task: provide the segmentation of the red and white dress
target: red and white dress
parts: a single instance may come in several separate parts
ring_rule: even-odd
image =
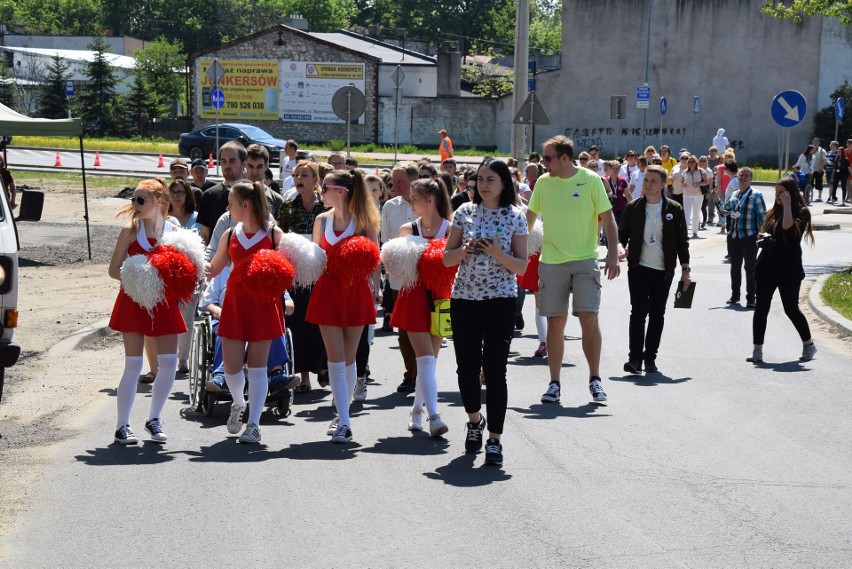
[[[139,333],[154,337],[186,332],[187,328],[176,301],[167,299],[155,305],[150,313],[127,295],[122,286],[116,299],[109,323],[110,328],[116,331],[124,333]],[[138,255],[148,255],[157,244],[157,239],[147,237],[143,223],[139,219],[139,226],[135,240],[128,248],[127,256]],[[165,222],[163,232],[165,233],[174,229],[171,223]]]
[[[240,285],[232,286],[233,272],[228,280],[228,292],[223,300],[221,316],[217,333],[220,337],[248,342],[277,339],[281,337],[285,332],[281,298],[272,298],[264,300],[240,290]],[[252,234],[245,233],[241,222],[232,230],[228,246],[229,255],[232,263],[236,264],[260,250],[273,248],[273,244],[266,229]]]
[[[376,314],[373,293],[366,278],[353,283],[345,282],[331,275],[326,271],[313,287],[305,320],[316,325],[343,327],[375,324]],[[320,245],[328,255],[334,245],[340,241],[355,234],[355,219],[353,218],[347,228],[341,232],[334,231],[332,219],[324,219],[324,229]]]
[[[399,328],[408,332],[431,332],[431,306],[427,294],[427,287],[419,281],[415,286],[401,289],[397,298],[391,318],[391,326]],[[449,225],[448,220],[443,220],[440,228],[433,237],[423,236],[420,218],[415,221],[416,234],[428,240],[439,239],[447,236]],[[435,295],[433,290],[433,301],[442,298]]]

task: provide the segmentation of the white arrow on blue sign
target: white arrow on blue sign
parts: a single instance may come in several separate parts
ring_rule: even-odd
[[[660,102],[660,113],[661,115],[665,115],[667,110],[667,101],[666,97],[661,97]]]
[[[838,98],[835,104],[835,110],[836,120],[840,123],[843,119],[845,110],[845,103],[843,98]]]
[[[693,107],[693,112],[695,115],[699,114],[700,106],[700,97],[698,96],[694,96]]]
[[[212,91],[211,96],[211,103],[214,108],[220,109],[224,106],[225,98],[223,91],[218,88]]]
[[[786,128],[792,128],[799,124],[803,119],[807,111],[807,104],[805,98],[800,92],[792,90],[780,92],[773,100],[771,106],[771,115],[774,121],[780,126]]]

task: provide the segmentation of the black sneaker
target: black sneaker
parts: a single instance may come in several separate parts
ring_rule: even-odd
[[[503,464],[502,446],[499,440],[490,437],[486,442],[485,447],[485,465],[492,465],[499,466]]]
[[[738,297],[733,297],[733,296],[727,300],[726,303],[728,305],[735,304],[739,304],[740,300],[740,298]]]
[[[747,309],[753,309],[757,306],[756,305],[755,301],[747,301],[746,306]]]
[[[623,365],[623,370],[631,374],[642,374],[642,362],[637,359],[629,359],[629,361]]]
[[[486,425],[486,420],[484,415],[480,413],[480,421],[477,423],[467,423],[466,426],[467,431],[465,443],[466,452],[470,453],[477,452],[482,448],[483,442],[483,432]]]
[[[397,392],[402,393],[412,393],[415,391],[416,379],[407,377],[405,377],[402,382],[397,388]]]
[[[135,445],[139,442],[133,431],[128,424],[115,431],[115,436],[114,438],[115,442],[124,445]]]
[[[590,393],[594,401],[602,403],[608,400],[606,393],[603,391],[600,378],[594,376],[589,383],[589,387]]]
[[[648,360],[647,358],[644,362],[644,365],[646,373],[654,373],[658,372],[658,369],[655,363],[655,360]]]
[[[560,383],[556,382],[550,382],[546,391],[541,397],[541,403],[559,403],[561,394]]]
[[[152,441],[160,443],[165,443],[168,439],[167,435],[163,431],[162,425],[159,418],[155,418],[145,422],[145,429],[151,436]]]

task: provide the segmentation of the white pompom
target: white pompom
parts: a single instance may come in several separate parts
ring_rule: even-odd
[[[529,233],[528,240],[528,254],[531,255],[540,253],[542,248],[543,240],[543,222],[538,218]]]
[[[276,247],[290,262],[294,267],[295,271],[294,286],[309,287],[316,283],[325,271],[327,259],[325,251],[318,245],[300,235],[292,233],[285,233]]]
[[[125,260],[120,270],[120,280],[125,293],[136,303],[150,313],[157,304],[165,300],[163,280],[145,255],[132,255]]]
[[[417,266],[421,255],[427,248],[429,241],[420,236],[408,235],[410,236],[398,237],[390,240],[383,245],[381,251],[381,258],[388,274],[401,282],[401,289],[412,287],[416,285],[419,277]]]
[[[200,281],[204,276],[204,268],[206,260],[206,250],[200,235],[193,231],[182,228],[174,228],[170,231],[164,233],[160,241],[160,244],[173,247],[182,253],[186,255],[195,267]]]

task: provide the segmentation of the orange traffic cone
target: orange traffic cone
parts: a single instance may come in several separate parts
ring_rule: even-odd
[[[60,156],[60,152],[58,151],[57,150],[56,154],[54,167],[62,167]]]
[[[375,169],[375,175],[378,176],[379,174],[379,169],[378,165]]]
[[[163,155],[161,152],[159,155],[159,159],[157,167],[159,168],[163,168],[165,167],[164,162]]]
[[[99,151],[96,151],[95,161],[94,162],[93,167],[100,167],[101,165],[99,154]]]
[[[213,169],[214,167],[214,162],[213,155],[212,151],[209,155],[208,164],[208,169]]]

